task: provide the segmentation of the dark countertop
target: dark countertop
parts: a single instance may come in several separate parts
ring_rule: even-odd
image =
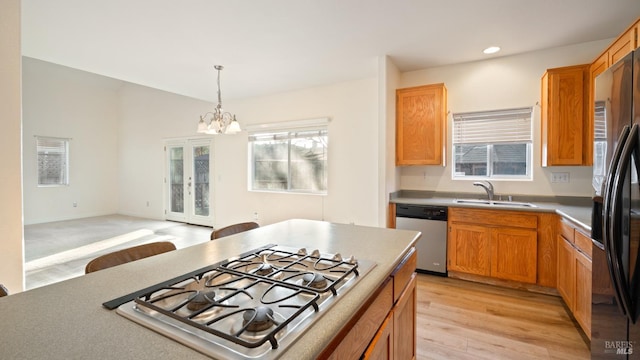
[[[392,203],[441,206],[452,207],[463,207],[518,211],[543,212],[553,212],[573,222],[589,233],[591,232],[591,222],[592,200],[590,197],[559,197],[514,195],[513,200],[519,202],[527,202],[535,205],[537,207],[528,207],[505,205],[489,205],[465,203],[457,203],[455,199],[479,199],[478,194],[455,193],[450,193],[427,191],[401,190],[391,194],[390,201]]]
[[[169,279],[218,262],[255,248],[272,243],[285,246],[304,247],[330,253],[336,253],[374,261],[377,265],[313,324],[299,339],[283,352],[282,359],[304,359],[316,357],[328,344],[338,331],[390,274],[419,238],[420,232],[340,224],[307,220],[289,220],[250,231],[129,263],[58,283],[0,298],[0,347],[3,358],[14,359],[204,359],[208,357],[146,328],[102,307],[102,303]]]

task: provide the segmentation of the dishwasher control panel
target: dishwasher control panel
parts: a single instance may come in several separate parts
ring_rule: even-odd
[[[447,208],[439,206],[411,205],[405,204],[396,204],[396,217],[403,217],[421,219],[434,220],[447,221]]]

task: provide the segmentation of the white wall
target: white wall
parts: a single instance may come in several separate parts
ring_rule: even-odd
[[[253,220],[255,212],[263,225],[291,218],[323,219],[338,222],[377,225],[378,200],[377,157],[378,148],[377,115],[377,84],[375,78],[263,97],[232,101],[223,100],[225,109],[235,113],[243,126],[254,124],[323,117],[330,117],[329,134],[329,192],[328,196],[247,192],[248,141],[246,132],[232,136],[214,137],[213,181],[215,226],[219,227],[236,222]],[[119,177],[120,190],[119,213],[154,218],[163,218],[162,196],[164,169],[163,141],[168,138],[195,137],[195,129],[200,115],[213,108],[213,104],[128,83],[121,90],[121,125],[119,131],[120,152]]]
[[[0,231],[2,235],[0,239],[0,283],[5,285],[11,294],[24,290],[23,262],[24,256],[23,242],[22,211],[21,132],[21,87],[20,0],[2,0],[0,5],[0,97],[2,104],[0,108],[0,117],[3,129],[0,133],[0,150],[3,154],[2,169],[0,173],[0,198],[2,202],[0,209]]]
[[[130,83],[125,83],[120,92],[120,125],[118,131],[119,148],[118,179],[119,191],[117,195],[119,199],[119,213],[128,215],[159,219],[164,219],[164,211],[163,180],[165,175],[163,147],[166,139],[184,137],[195,137],[197,124],[200,115],[211,109],[212,105],[207,102],[175,94]]]
[[[398,69],[389,57],[385,56],[380,58],[378,69],[379,73],[378,79],[380,95],[379,114],[380,118],[379,125],[381,129],[379,137],[380,145],[378,153],[381,179],[379,183],[382,195],[379,202],[379,224],[385,224],[388,218],[388,208],[389,194],[399,190],[400,168],[395,166],[396,106],[396,90],[399,86],[400,71]]]
[[[30,58],[23,57],[23,126],[24,222],[29,224],[117,213],[118,208],[117,195],[118,187],[117,183],[119,100],[119,90],[124,82]],[[36,136],[45,136],[70,138],[70,185],[58,187],[37,187],[37,169]]]
[[[254,212],[258,213],[260,224],[267,224],[290,218],[305,218],[366,225],[378,225],[378,153],[379,149],[378,128],[378,86],[376,78],[372,78],[263,97],[227,102],[226,109],[235,111],[243,125],[268,123],[324,117],[332,119],[329,125],[328,192],[327,196],[247,192],[247,155],[248,148],[246,135],[220,138],[216,151],[216,226],[243,220],[252,220]]]
[[[444,82],[448,91],[448,110],[452,113],[530,106],[534,106],[534,166],[533,181],[494,181],[497,194],[521,194],[590,196],[594,193],[591,187],[591,167],[558,167],[540,168],[540,106],[540,80],[546,69],[565,66],[589,63],[612,41],[600,41],[528,53],[519,55],[403,73],[400,80],[400,87],[407,87]],[[448,117],[447,167],[429,166],[403,167],[401,171],[400,188],[405,189],[446,191],[451,192],[482,192],[471,184],[470,180],[451,180],[451,113]],[[551,172],[570,172],[570,183],[550,183]]]

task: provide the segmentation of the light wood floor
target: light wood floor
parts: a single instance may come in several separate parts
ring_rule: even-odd
[[[531,293],[519,290],[502,288],[455,279],[419,274],[417,288],[417,351],[418,359],[561,359],[590,359],[590,351],[577,326],[570,318],[559,297]]]

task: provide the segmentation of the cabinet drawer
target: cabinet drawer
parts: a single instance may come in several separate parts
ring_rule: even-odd
[[[592,241],[590,237],[577,230],[575,232],[575,244],[578,249],[580,249],[590,260],[592,257]]]
[[[394,303],[397,302],[404,289],[411,279],[412,274],[415,272],[416,268],[417,255],[414,247],[403,259],[401,263],[392,274],[393,282],[393,291]]]
[[[326,358],[331,360],[346,359],[356,359],[360,358],[384,321],[393,307],[393,288],[392,281],[387,281],[382,290],[367,309],[346,334],[339,334],[335,337],[342,340],[334,349],[327,358],[326,354],[321,354],[320,358]]]
[[[500,210],[483,210],[450,207],[449,209],[448,220],[451,222],[463,222],[481,225],[490,225],[497,226],[516,227],[536,229],[537,227],[537,215],[531,213]]]
[[[559,223],[559,227],[560,235],[570,242],[570,243],[574,243],[575,242],[574,237],[574,227],[570,224],[567,222],[563,220],[562,219]]]

